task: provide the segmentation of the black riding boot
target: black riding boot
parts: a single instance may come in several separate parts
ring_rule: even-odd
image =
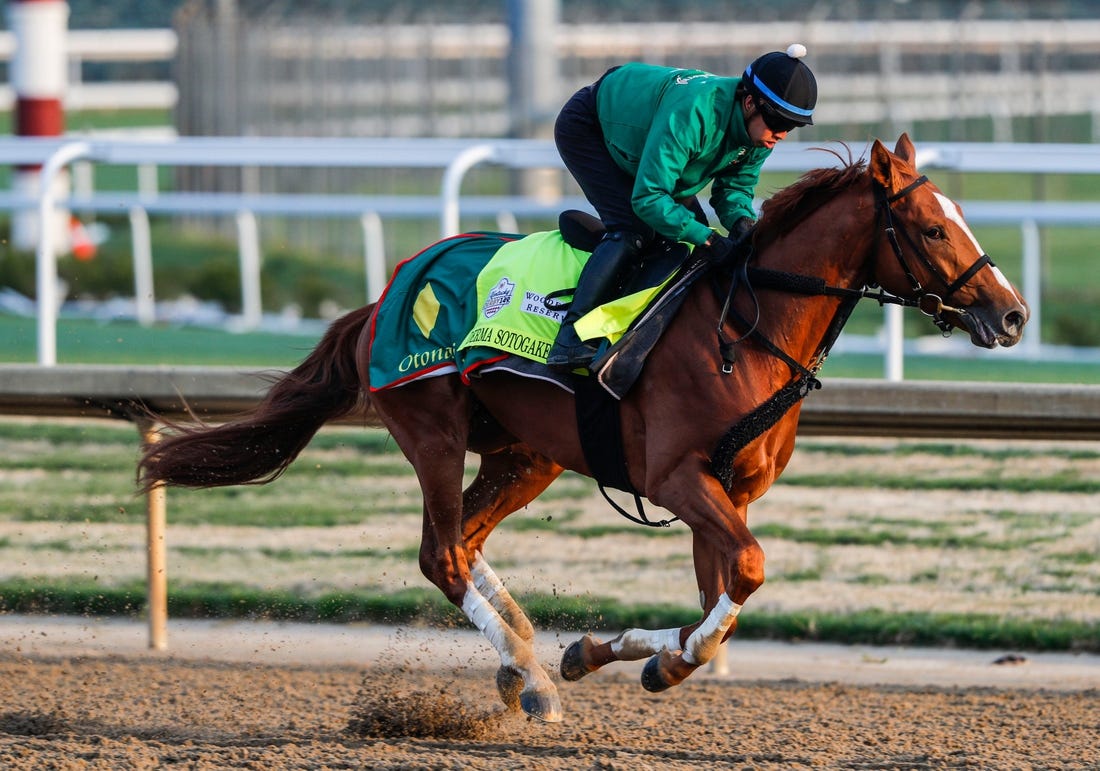
[[[581,272],[571,305],[567,312],[547,359],[547,366],[554,371],[565,372],[588,365],[597,352],[598,344],[581,341],[574,328],[575,322],[594,308],[612,298],[616,283],[623,267],[636,256],[642,247],[643,239],[637,234],[625,231],[608,233],[596,247]]]

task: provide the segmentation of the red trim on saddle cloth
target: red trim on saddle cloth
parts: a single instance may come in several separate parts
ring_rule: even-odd
[[[503,353],[498,356],[481,360],[474,363],[469,366],[464,370],[459,373],[462,381],[465,385],[469,385],[471,377],[475,371],[484,366],[502,361],[510,357],[513,354]]]

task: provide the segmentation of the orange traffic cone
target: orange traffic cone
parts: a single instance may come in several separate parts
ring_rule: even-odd
[[[97,249],[96,244],[81,221],[75,215],[70,222],[70,234],[71,252],[74,258],[81,261],[91,261],[96,255]]]

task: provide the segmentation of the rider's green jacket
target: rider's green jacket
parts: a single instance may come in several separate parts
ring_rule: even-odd
[[[606,145],[617,164],[636,178],[631,201],[637,216],[665,237],[702,245],[712,232],[676,200],[697,194],[712,181],[710,202],[727,230],[741,217],[755,218],[752,202],[761,167],[772,150],[753,146],[747,133],[742,107],[735,98],[739,78],[720,77],[700,70],[672,68],[632,62],[607,73],[597,90],[597,110]]]

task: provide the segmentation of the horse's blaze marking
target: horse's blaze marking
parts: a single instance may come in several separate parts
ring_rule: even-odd
[[[949,198],[936,191],[934,195],[948,220],[956,224],[970,240],[979,255],[986,254],[968,225],[965,221],[957,204]],[[1019,296],[1012,284],[995,265],[990,265],[996,279],[1001,286]]]

